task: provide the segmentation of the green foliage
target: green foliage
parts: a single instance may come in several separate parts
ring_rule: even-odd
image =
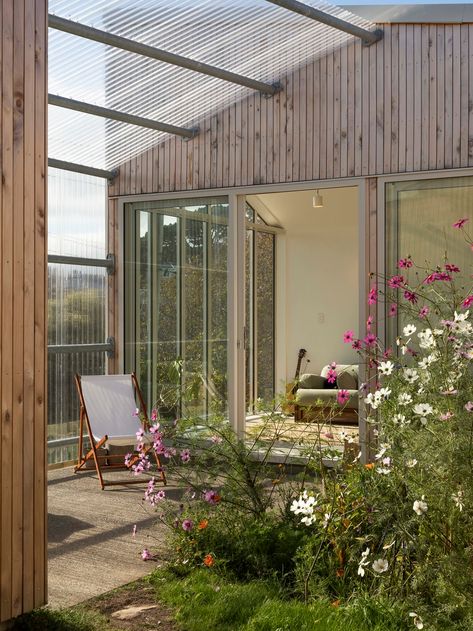
[[[39,609],[14,619],[11,627],[12,631],[105,631],[109,626],[106,618],[98,613],[82,607],[74,607],[76,608],[60,610]]]
[[[188,573],[184,578],[176,576],[167,570],[154,573],[149,580],[156,587],[160,600],[177,610],[177,619],[183,631],[201,631],[205,629],[217,629],[221,631],[402,631],[407,628],[405,624],[406,614],[402,607],[390,605],[387,601],[373,601],[365,600],[342,607],[335,606],[323,599],[308,606],[287,596],[274,581],[233,582],[207,570],[195,570]]]

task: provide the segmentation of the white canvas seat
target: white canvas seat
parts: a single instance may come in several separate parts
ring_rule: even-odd
[[[74,376],[80,401],[80,423],[78,463],[74,469],[76,473],[85,466],[88,460],[94,460],[101,487],[120,484],[142,484],[148,481],[145,477],[116,481],[105,481],[103,477],[103,469],[131,468],[139,459],[139,454],[135,453],[127,465],[125,465],[124,454],[99,454],[97,450],[114,445],[135,445],[137,441],[136,432],[143,427],[142,419],[144,419],[145,431],[149,427],[149,421],[146,409],[135,374],[125,375],[104,375]],[[167,482],[158,457],[150,443],[145,449],[145,453],[151,453],[156,461],[162,482]],[[83,446],[84,424],[86,425],[91,445],[91,449],[84,455]]]
[[[82,391],[93,436],[96,441],[107,435],[107,445],[117,445],[134,444],[136,440],[136,432],[142,427],[141,422],[136,413],[137,407],[131,375],[96,375],[92,376],[81,376]]]

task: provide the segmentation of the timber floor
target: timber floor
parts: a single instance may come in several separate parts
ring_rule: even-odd
[[[357,443],[359,434],[357,425],[351,424],[334,423],[330,425],[320,425],[313,423],[295,422],[293,416],[288,416],[283,419],[279,420],[275,423],[268,424],[263,418],[257,418],[246,421],[246,431],[249,436],[254,436],[262,431],[262,438],[273,436],[276,431],[278,438],[278,442],[306,446],[318,440],[319,433],[324,446],[331,447],[343,447],[345,440],[351,438]]]
[[[164,544],[164,526],[157,521],[156,514],[142,502],[146,481],[141,485],[108,487],[104,492],[100,489],[95,471],[74,473],[72,467],[50,471],[48,477],[48,507],[49,567],[48,586],[50,607],[71,606],[137,579],[152,571],[157,566],[154,561],[141,561],[141,550],[146,547],[157,553],[157,563],[165,559]],[[179,491],[169,484],[166,489],[167,498],[178,500]],[[127,472],[118,472],[108,474],[114,477],[129,476]],[[138,526],[136,536],[131,536],[134,524]]]

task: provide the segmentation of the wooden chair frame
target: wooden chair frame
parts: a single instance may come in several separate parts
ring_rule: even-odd
[[[84,467],[88,461],[93,459],[101,488],[104,490],[106,486],[128,485],[135,484],[143,484],[149,480],[142,477],[140,479],[105,481],[103,475],[102,468],[109,470],[113,469],[130,470],[133,465],[140,459],[140,454],[135,453],[127,466],[124,462],[124,456],[121,454],[106,454],[102,455],[97,452],[108,441],[108,435],[104,435],[97,441],[95,441],[87,411],[81,384],[81,376],[75,373],[75,381],[80,402],[80,420],[78,454],[78,462],[74,469],[75,474]],[[144,430],[148,429],[150,423],[146,407],[135,373],[133,372],[131,376],[132,383],[139,402],[140,410],[145,419],[145,423]],[[145,454],[148,454],[151,450],[154,455],[163,486],[167,484],[166,477],[161,464],[160,458],[151,445],[145,448]],[[83,452],[83,445],[84,423],[87,429],[91,446],[91,448],[84,456]],[[112,460],[120,458],[123,462],[110,462]]]

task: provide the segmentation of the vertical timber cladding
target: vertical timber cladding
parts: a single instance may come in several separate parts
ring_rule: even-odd
[[[171,137],[125,164],[109,191],[111,196],[327,179],[465,167],[473,167],[473,24],[382,24],[384,38],[368,48],[355,41],[320,58],[282,79],[284,90],[268,100],[256,93],[201,122],[201,131],[197,138],[187,141]]]
[[[1,54],[0,59],[1,86],[0,153],[1,182],[0,205],[0,389],[1,414],[0,469],[0,623],[45,603],[46,599],[46,400],[46,211],[46,82],[47,0],[2,0],[0,7]]]

